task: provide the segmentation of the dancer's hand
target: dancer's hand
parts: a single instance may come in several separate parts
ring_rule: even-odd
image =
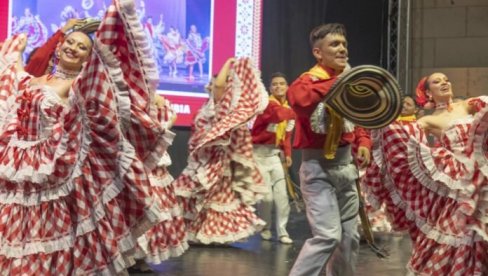
[[[22,55],[27,45],[27,35],[24,33],[22,33],[7,39],[5,41],[1,42],[0,43],[0,55],[3,56],[8,54],[12,52],[16,52],[21,54]]]
[[[361,146],[358,148],[357,159],[360,168],[364,168],[368,166],[370,162],[370,158],[371,158],[370,152],[368,148],[363,146]]]
[[[230,57],[232,58],[227,59],[224,65],[223,64],[223,68],[226,67],[227,69],[231,67],[236,61],[236,58],[234,57]]]
[[[285,159],[285,163],[287,168],[291,167],[292,163],[292,160],[290,156],[287,156]]]
[[[155,94],[154,101],[156,106],[160,108],[163,107],[164,107],[165,101],[164,97],[161,96],[157,94]]]
[[[20,34],[18,39],[19,43],[18,48],[19,52],[22,53],[24,52],[27,45],[27,35],[25,33],[21,33],[23,34]]]
[[[222,67],[214,81],[212,91],[214,98],[214,99],[217,103],[221,98],[224,92],[229,74],[231,66],[235,63],[236,59],[234,57],[228,58]]]

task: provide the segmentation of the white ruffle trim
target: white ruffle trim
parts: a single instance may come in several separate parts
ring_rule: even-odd
[[[451,198],[456,199],[462,196],[463,200],[472,195],[475,190],[475,186],[469,181],[462,179],[454,179],[438,169],[432,156],[432,150],[426,146],[423,146],[417,142],[414,138],[411,138],[408,144],[408,161],[410,170],[412,173],[421,184],[430,190],[437,193],[442,196],[447,196]],[[474,171],[474,162],[466,160],[463,162],[471,171],[465,175],[466,179],[471,179]],[[421,167],[421,161],[425,168]],[[453,161],[457,163],[461,161]]]
[[[76,275],[93,275],[108,276],[112,276],[116,274],[123,275],[123,273],[127,267],[131,266],[131,262],[122,255],[118,254],[113,260],[112,258],[111,265],[113,266],[106,266],[102,268],[97,267],[97,269],[88,271],[85,270],[83,271],[75,267],[73,274]]]
[[[385,175],[384,185],[387,189],[394,204],[405,212],[407,219],[414,222],[417,226],[428,238],[433,240],[441,244],[444,244],[456,247],[463,245],[471,245],[475,242],[483,240],[488,240],[487,234],[482,235],[468,236],[456,236],[445,233],[438,230],[424,219],[417,216],[417,213],[406,204],[401,198],[397,191],[392,179],[389,175]],[[471,226],[471,230],[475,231],[479,234],[475,226]]]
[[[253,177],[253,170],[257,170],[256,164],[253,160],[251,161],[244,158],[239,158],[234,154],[233,159],[240,164],[238,165],[234,165],[234,172],[232,184],[232,189],[238,193],[242,202],[247,205],[253,205],[264,198],[264,197],[268,192],[264,182],[260,183],[256,183]]]
[[[137,241],[141,252],[135,257],[138,259],[144,259],[148,263],[155,264],[159,264],[168,259],[174,257],[178,257],[182,255],[189,247],[188,243],[187,243],[186,239],[182,240],[177,246],[169,246],[166,248],[158,248],[158,253],[156,254],[149,252],[148,247],[149,247],[147,239],[145,235],[139,237]]]
[[[46,132],[49,136],[33,141],[18,140],[16,136],[11,137],[7,146],[1,150],[5,151],[11,151],[15,149],[36,151],[33,147],[41,146],[45,143],[52,142],[58,144],[57,148],[55,150],[53,159],[48,163],[41,164],[39,168],[36,169],[30,165],[22,163],[20,168],[15,169],[16,158],[10,158],[7,163],[0,164],[0,178],[8,181],[17,183],[26,182],[30,182],[38,184],[46,183],[55,170],[54,166],[59,158],[66,153],[69,140],[68,134],[61,136],[61,134],[57,133],[52,134],[51,130]],[[48,91],[49,92],[43,93],[45,98],[42,103],[42,110],[62,104],[58,96]],[[63,123],[63,115],[60,115],[61,122],[54,126],[58,126]],[[6,154],[5,157],[8,158],[10,154]],[[0,193],[0,202],[2,197]],[[65,114],[66,110],[62,113]],[[51,136],[53,135],[58,137]]]
[[[5,241],[0,249],[0,254],[8,258],[20,258],[28,255],[40,253],[49,254],[58,251],[63,251],[72,249],[75,245],[75,242],[78,237],[82,235],[95,230],[93,221],[90,226],[86,223],[83,225],[84,229],[76,229],[77,234],[66,235],[60,238],[48,241],[39,241],[15,244],[7,244]],[[119,245],[122,252],[132,249],[135,245],[132,235],[130,233],[126,233],[118,239]]]
[[[372,153],[372,161],[376,163],[379,168],[384,168],[383,155],[382,148],[379,141],[381,139],[380,137],[380,133],[377,131],[372,131],[372,139],[374,142]]]
[[[74,180],[82,175],[82,167],[88,154],[92,140],[92,138],[87,131],[83,132],[80,150],[78,154],[77,162],[71,172],[69,177],[64,184],[48,190],[39,191],[38,193],[26,194],[14,192],[4,192],[0,193],[0,202],[3,204],[17,204],[25,206],[34,206],[40,203],[59,199],[66,196],[71,193],[74,187]],[[122,154],[119,157],[117,162],[119,167],[118,171],[120,179],[125,174],[132,163],[135,153],[133,147],[128,142],[124,141],[120,144]],[[33,168],[22,170],[17,174],[18,178],[41,180],[47,181],[48,176],[54,171],[55,160],[46,166],[42,166],[36,173]],[[69,135],[64,135],[56,151],[56,155],[61,155],[66,151]],[[104,192],[108,201],[115,196],[107,196],[113,193],[118,194],[122,187],[114,189],[114,185],[109,185]],[[7,174],[14,169],[11,167],[6,167],[3,173]],[[121,186],[122,182],[116,185]]]
[[[245,160],[237,158],[235,161],[239,160],[238,164],[234,165],[233,176],[230,175],[230,169],[224,169],[224,175],[217,177],[213,177],[214,180],[226,177],[232,180],[231,186],[232,190],[238,194],[237,199],[231,203],[223,205],[209,202],[205,203],[202,195],[198,195],[200,190],[208,190],[214,185],[219,185],[219,181],[215,181],[211,182],[207,177],[209,168],[204,167],[198,162],[194,161],[190,161],[188,165],[183,172],[182,175],[187,175],[193,181],[197,181],[198,183],[197,187],[201,187],[196,190],[192,188],[187,190],[185,187],[178,187],[174,190],[176,195],[187,198],[195,198],[197,203],[195,207],[198,211],[204,208],[211,208],[220,212],[226,212],[234,210],[240,206],[240,202],[248,206],[253,205],[263,198],[268,191],[263,183],[257,185],[252,176],[252,170],[257,168],[252,161],[246,160],[244,165],[241,161]],[[250,165],[253,167],[248,167],[245,165]]]
[[[150,182],[152,186],[162,188],[164,188],[170,185],[174,179],[171,174],[167,173],[162,176],[161,177],[150,174],[149,177]]]
[[[169,130],[164,130],[160,135],[159,139],[158,139],[153,148],[149,153],[144,160],[144,164],[147,169],[150,170],[154,169],[158,164],[165,152],[166,153],[167,152],[167,148],[171,145],[176,135],[175,133]]]
[[[429,238],[441,244],[446,244],[451,246],[458,247],[461,245],[471,245],[475,242],[488,239],[486,232],[473,224],[470,229],[478,234],[473,237],[463,236],[456,236],[441,232],[432,225],[428,223],[425,219],[418,217],[415,211],[408,206],[401,198],[396,188],[390,175],[386,173],[386,167],[378,167],[378,171],[381,176],[383,186],[387,189],[391,199],[396,206],[405,212],[407,219],[414,222],[421,231]],[[442,196],[449,195],[454,198],[458,198],[460,196],[454,191],[449,191],[446,187],[441,186],[431,179],[419,168],[420,173],[415,176],[426,187]],[[381,208],[381,203],[377,196],[373,195],[372,188],[368,188],[366,189],[368,201],[374,208]],[[383,153],[377,147],[374,151],[374,162],[381,164],[385,164],[383,161]],[[462,200],[474,208],[474,202],[470,199],[463,196]],[[417,161],[417,159],[409,159],[411,168],[413,162]],[[417,162],[414,167],[419,167]],[[442,189],[442,193],[438,191]],[[412,170],[414,174],[416,173]]]
[[[484,145],[488,144],[487,139],[488,141],[488,96],[482,96],[478,98],[486,103],[486,107],[481,110],[475,114],[474,121],[469,133],[470,143],[472,139],[474,157],[479,167],[479,169],[486,179],[488,176],[488,148]]]
[[[154,93],[159,83],[159,75],[156,64],[153,57],[151,44],[149,42],[140,22],[135,8],[135,4],[133,0],[119,0],[120,17],[127,26],[125,27],[126,35],[132,39],[127,40],[129,44],[133,44],[131,48],[135,50],[140,67],[143,70],[145,79],[147,86],[145,90]]]
[[[185,240],[177,246],[175,247],[170,247],[165,251],[161,252],[158,254],[147,254],[145,258],[146,262],[153,264],[159,264],[166,260],[170,258],[182,256],[181,255],[188,250],[189,246],[186,240]]]
[[[117,101],[118,113],[120,116],[122,124],[122,129],[127,129],[131,127],[131,105],[129,88],[124,81],[123,77],[123,73],[120,66],[120,62],[111,51],[110,47],[99,42],[96,44],[101,58],[108,66],[108,72],[114,82],[115,86],[113,87],[116,93]],[[167,147],[172,144],[175,134],[169,130],[164,130],[155,120],[155,127],[159,127],[159,137],[153,147],[153,149],[148,151],[148,154],[145,158],[144,165],[150,170],[156,166],[164,152],[166,152]],[[141,67],[145,70],[151,71],[150,68]],[[154,93],[154,90],[149,90],[149,94]]]
[[[259,104],[255,110],[255,114],[261,114],[267,106],[269,102],[269,97],[266,89],[261,81],[261,75],[260,71],[256,69],[251,59],[247,59],[247,62],[249,62],[249,67],[256,81],[257,88],[259,96]],[[229,111],[232,112],[236,107],[243,92],[241,88],[242,82],[239,78],[234,75],[236,75],[235,71],[231,70],[231,76],[233,81],[232,84],[232,97],[230,106]]]
[[[202,233],[188,232],[188,240],[199,243],[208,244],[214,243],[223,244],[237,242],[247,238],[252,235],[262,230],[266,224],[263,220],[257,219],[259,220],[254,221],[252,225],[251,225],[245,229],[243,229],[237,233],[228,234],[219,236],[213,235],[206,235]]]
[[[172,163],[172,161],[170,155],[166,152],[165,152],[158,162],[157,165],[159,167],[169,167]]]

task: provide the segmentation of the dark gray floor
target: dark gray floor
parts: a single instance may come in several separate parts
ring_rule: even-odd
[[[283,245],[276,242],[262,241],[258,235],[251,237],[246,243],[237,243],[230,246],[192,246],[182,257],[171,259],[154,267],[154,273],[146,274],[130,274],[135,275],[188,276],[248,276],[282,276],[287,275],[303,243],[310,235],[309,227],[304,214],[291,213],[288,228],[289,232],[295,243],[291,245]],[[387,248],[390,254],[389,259],[378,259],[366,245],[362,243],[358,262],[356,275],[361,276],[379,275],[392,276],[407,274],[405,267],[410,254],[410,242],[408,236],[385,234],[376,236],[378,244]]]

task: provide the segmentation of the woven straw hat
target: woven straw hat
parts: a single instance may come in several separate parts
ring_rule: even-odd
[[[371,65],[362,65],[354,68],[348,71],[343,73],[333,85],[323,102],[327,104],[346,119],[361,127],[372,129],[384,127],[396,119],[400,113],[402,104],[402,92],[395,78],[387,71],[383,68]]]
[[[85,23],[81,25],[78,25],[73,28],[73,31],[78,31],[83,32],[87,34],[90,34],[96,31],[98,28],[101,22],[100,20],[92,18],[88,18],[84,19]]]

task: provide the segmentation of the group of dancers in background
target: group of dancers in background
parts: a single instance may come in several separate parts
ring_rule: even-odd
[[[362,168],[361,184],[372,207],[383,209],[394,231],[407,231],[412,241],[412,254],[408,266],[412,273],[422,275],[483,275],[488,273],[488,136],[488,100],[486,96],[455,102],[451,84],[445,74],[434,73],[420,81],[415,99],[419,105],[433,108],[433,114],[415,118],[417,108],[412,97],[406,97],[398,120],[381,129],[367,130],[356,126],[326,106],[326,125],[318,128],[309,118],[337,80],[347,73],[348,57],[346,31],[342,24],[323,24],[311,31],[310,41],[317,64],[288,86],[285,76],[278,73],[272,76],[268,94],[258,71],[248,58],[229,58],[208,85],[209,99],[195,116],[188,148],[188,165],[176,180],[167,172],[172,160],[166,151],[175,135],[170,129],[176,118],[168,101],[156,93],[159,75],[151,43],[136,13],[133,0],[113,0],[93,37],[81,31],[61,30],[56,41],[40,48],[24,66],[22,55],[27,43],[26,35],[16,35],[2,43],[0,53],[0,269],[8,275],[52,275],[91,274],[112,275],[125,272],[128,267],[144,270],[171,257],[181,256],[188,248],[188,243],[223,244],[241,241],[258,232],[264,240],[274,239],[286,245],[293,242],[286,229],[290,209],[284,174],[291,165],[291,134],[295,127],[294,147],[301,150],[300,185],[312,234],[303,246],[289,275],[319,275],[324,269],[332,275],[353,275],[359,247],[357,220],[359,198],[356,181]],[[276,230],[270,229],[273,204],[276,210]]]

